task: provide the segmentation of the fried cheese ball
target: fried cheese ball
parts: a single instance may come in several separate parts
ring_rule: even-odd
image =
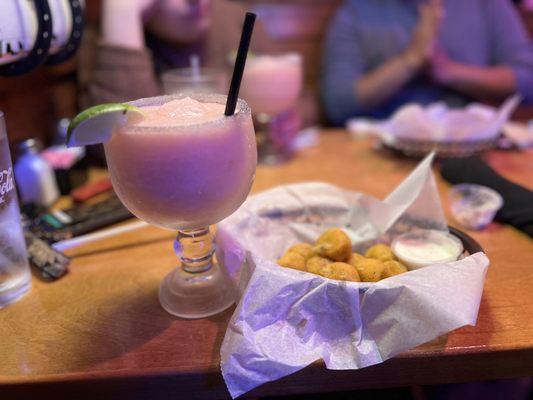
[[[311,273],[324,276],[328,273],[329,267],[332,263],[331,261],[325,258],[317,256],[312,256],[306,263],[306,270]]]
[[[306,262],[305,257],[298,253],[288,251],[278,260],[278,264],[283,267],[291,268],[302,271],[306,271]]]
[[[384,273],[385,269],[385,266],[382,261],[375,259],[367,258],[361,262],[357,268],[356,268],[362,281],[365,282],[376,282],[383,278]]]
[[[387,278],[396,275],[407,272],[408,270],[406,266],[401,263],[397,261],[391,260],[384,262],[385,269],[383,274],[383,278]]]
[[[328,268],[323,276],[330,279],[341,280],[347,281],[360,282],[361,280],[356,268],[349,264],[342,262],[336,262],[329,264]]]
[[[297,243],[289,248],[286,252],[292,252],[300,254],[307,260],[313,256],[314,255],[313,251],[313,247],[311,244],[305,243]]]
[[[347,263],[357,268],[361,263],[363,261],[367,259],[363,256],[359,254],[354,252],[355,253],[352,253]]]
[[[365,254],[365,257],[376,259],[383,261],[396,260],[396,258],[393,253],[390,247],[384,244],[376,244],[368,249]]]
[[[352,249],[351,241],[347,234],[338,228],[333,228],[325,231],[317,240],[313,250],[319,256],[328,258],[332,260],[345,262],[350,258]]]

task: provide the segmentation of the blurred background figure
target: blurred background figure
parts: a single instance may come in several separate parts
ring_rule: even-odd
[[[332,123],[339,125],[355,115],[368,115],[378,118],[387,117],[400,106],[408,102],[427,103],[443,100],[451,106],[461,106],[473,99],[489,101],[499,100],[516,92],[520,93],[526,102],[533,102],[533,47],[517,12],[510,0],[410,0],[346,0],[332,20],[325,41],[323,56],[322,96],[326,115]]]
[[[211,91],[225,93],[229,83],[229,75],[233,61],[233,55],[238,45],[242,22],[249,5],[235,1],[224,0],[103,0],[101,16],[101,37],[97,42],[92,58],[93,63],[82,77],[85,88],[82,106],[111,102],[121,102],[161,94],[172,86],[175,92],[185,92],[174,84],[187,71],[182,68],[190,67],[191,60],[198,60],[201,67],[211,67],[207,73],[218,76],[226,74],[224,81]],[[289,146],[301,128],[303,122],[296,104],[289,109],[283,109],[284,113],[279,115],[273,128],[281,146]],[[273,46],[259,17],[250,50],[255,53],[268,53]],[[204,74],[201,78],[209,78]]]
[[[93,56],[89,58],[94,61],[82,78],[87,95],[83,102],[87,104],[122,101],[161,94],[163,90],[159,81],[160,74],[169,69],[188,67],[192,56],[197,56],[202,66],[225,67],[228,55],[236,48],[246,7],[226,0],[213,1],[207,0],[104,0],[102,4],[101,27],[101,37],[96,45]],[[261,48],[267,37],[259,25],[254,35],[254,48]]]

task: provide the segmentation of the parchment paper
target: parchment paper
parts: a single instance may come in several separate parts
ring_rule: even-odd
[[[442,102],[433,103],[425,106],[415,103],[410,103],[401,107],[388,119],[374,122],[363,119],[364,124],[361,124],[361,119],[357,118],[348,121],[347,128],[357,138],[360,134],[360,130],[376,135],[386,142],[392,141],[396,138],[415,139],[428,141],[461,141],[491,139],[497,137],[502,130],[502,128],[518,105],[521,99],[519,95],[514,95],[506,100],[498,109],[479,103],[472,103],[461,109],[452,109]]]
[[[430,155],[383,201],[323,183],[307,183],[279,187],[250,197],[236,213],[219,224],[217,236],[217,257],[240,299],[228,326],[221,348],[221,370],[230,394],[236,397],[263,383],[282,378],[322,358],[329,369],[357,369],[376,364],[461,326],[475,325],[486,271],[489,262],[484,253],[477,253],[452,263],[434,265],[389,278],[376,283],[361,283],[330,280],[319,276],[278,266],[275,262],[290,245],[302,241],[313,241],[328,227],[343,227],[352,239],[355,250],[363,251],[378,240],[390,242],[394,236],[409,230],[423,228],[446,230],[446,225],[430,166],[434,155]]]

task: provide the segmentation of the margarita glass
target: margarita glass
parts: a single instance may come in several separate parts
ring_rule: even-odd
[[[273,120],[282,113],[288,111],[295,106],[299,97],[302,85],[303,77],[302,56],[296,53],[289,53],[278,55],[256,55],[248,59],[244,72],[241,88],[241,95],[248,103],[254,112],[259,125],[258,129],[264,136],[260,138],[259,151],[260,161],[267,164],[277,164],[283,161],[287,156],[282,149],[273,142],[271,134]]]
[[[234,295],[214,259],[214,238],[209,228],[235,211],[246,199],[254,179],[257,160],[256,142],[250,109],[243,100],[239,100],[233,116],[224,116],[226,96],[205,94],[190,94],[165,96],[143,99],[128,103],[140,108],[143,115],[141,120],[119,126],[104,146],[109,169],[115,191],[127,208],[139,218],[151,224],[178,232],[174,248],[182,264],[166,276],[160,287],[159,300],[164,309],[174,315],[187,318],[198,318],[213,315],[224,310],[234,302]]]

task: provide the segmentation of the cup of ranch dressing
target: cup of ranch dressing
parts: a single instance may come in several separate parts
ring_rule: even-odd
[[[391,248],[396,257],[411,270],[434,264],[452,262],[457,260],[463,251],[463,246],[461,241],[452,235],[446,232],[435,230],[418,230],[406,233],[396,238],[392,243]]]

